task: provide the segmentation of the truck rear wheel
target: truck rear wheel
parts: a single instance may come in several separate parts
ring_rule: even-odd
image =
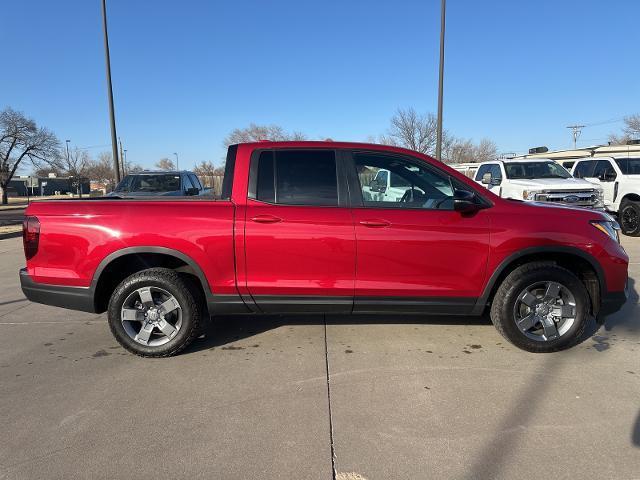
[[[111,331],[118,342],[129,351],[143,357],[165,357],[174,355],[188,346],[198,334],[202,316],[202,309],[197,299],[191,292],[188,284],[174,271],[166,268],[153,268],[138,272],[128,277],[117,286],[110,299],[108,310],[108,319]]]
[[[622,233],[628,236],[640,236],[640,203],[638,202],[625,199],[621,203],[619,214],[619,221]]]
[[[584,333],[587,323],[590,303],[589,296],[583,283],[570,271],[551,263],[530,263],[517,268],[507,276],[496,292],[491,308],[491,319],[495,327],[505,338],[516,346],[530,352],[540,353],[557,351],[571,347],[579,341]]]

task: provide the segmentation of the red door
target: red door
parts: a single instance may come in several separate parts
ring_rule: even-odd
[[[489,210],[481,210],[468,216],[453,210],[453,191],[456,187],[449,176],[420,162],[395,156],[363,153],[354,155],[362,197],[362,206],[353,208],[357,247],[355,302],[354,311],[384,310],[385,305],[394,310],[432,311],[436,313],[463,313],[469,310],[481,294],[484,283],[489,250]],[[382,199],[376,190],[370,193],[367,181],[382,168],[391,171],[389,189],[393,192]]]
[[[355,236],[350,209],[341,200],[337,185],[335,152],[331,150],[287,150],[278,152],[264,151],[253,160],[259,164],[252,167],[252,175],[257,176],[246,209],[245,230],[246,286],[258,306],[264,311],[325,311],[348,312],[352,310],[355,278]]]

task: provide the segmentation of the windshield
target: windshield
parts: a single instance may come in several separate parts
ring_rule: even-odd
[[[640,175],[640,158],[621,158],[615,160],[624,175]]]
[[[172,174],[158,174],[146,175],[134,175],[128,176],[116,187],[115,192],[164,192],[180,190],[180,176]]]
[[[543,161],[539,162],[513,162],[504,164],[507,178],[512,179],[530,179],[553,178],[563,178],[561,179],[571,178],[571,174],[564,168],[555,162],[551,161]]]

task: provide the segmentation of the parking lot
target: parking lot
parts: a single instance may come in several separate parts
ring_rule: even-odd
[[[566,478],[623,479],[640,478],[640,313],[634,280],[640,278],[640,239],[622,239],[631,257],[631,299],[621,312],[607,319],[606,325],[570,351],[544,355],[528,354],[509,345],[485,318],[363,317],[235,317],[219,319],[208,335],[177,357],[157,360],[137,358],[121,349],[110,334],[105,317],[29,303],[20,292],[17,272],[24,262],[20,238],[0,240],[0,479],[49,478],[111,478],[332,479],[334,464],[338,478],[390,479],[447,478]]]

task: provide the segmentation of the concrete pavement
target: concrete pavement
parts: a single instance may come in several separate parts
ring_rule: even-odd
[[[141,359],[124,352],[111,337],[103,316],[32,304],[19,291],[17,271],[24,263],[20,239],[0,240],[0,479],[47,478],[122,478],[331,479],[333,449],[338,478],[388,479],[393,478],[550,478],[621,479],[640,478],[640,312],[636,292],[623,311],[609,318],[604,328],[570,351],[547,355],[528,354],[508,345],[485,319],[389,317],[221,318],[209,336],[175,359]],[[640,240],[624,238],[632,259],[631,278],[640,279]]]

